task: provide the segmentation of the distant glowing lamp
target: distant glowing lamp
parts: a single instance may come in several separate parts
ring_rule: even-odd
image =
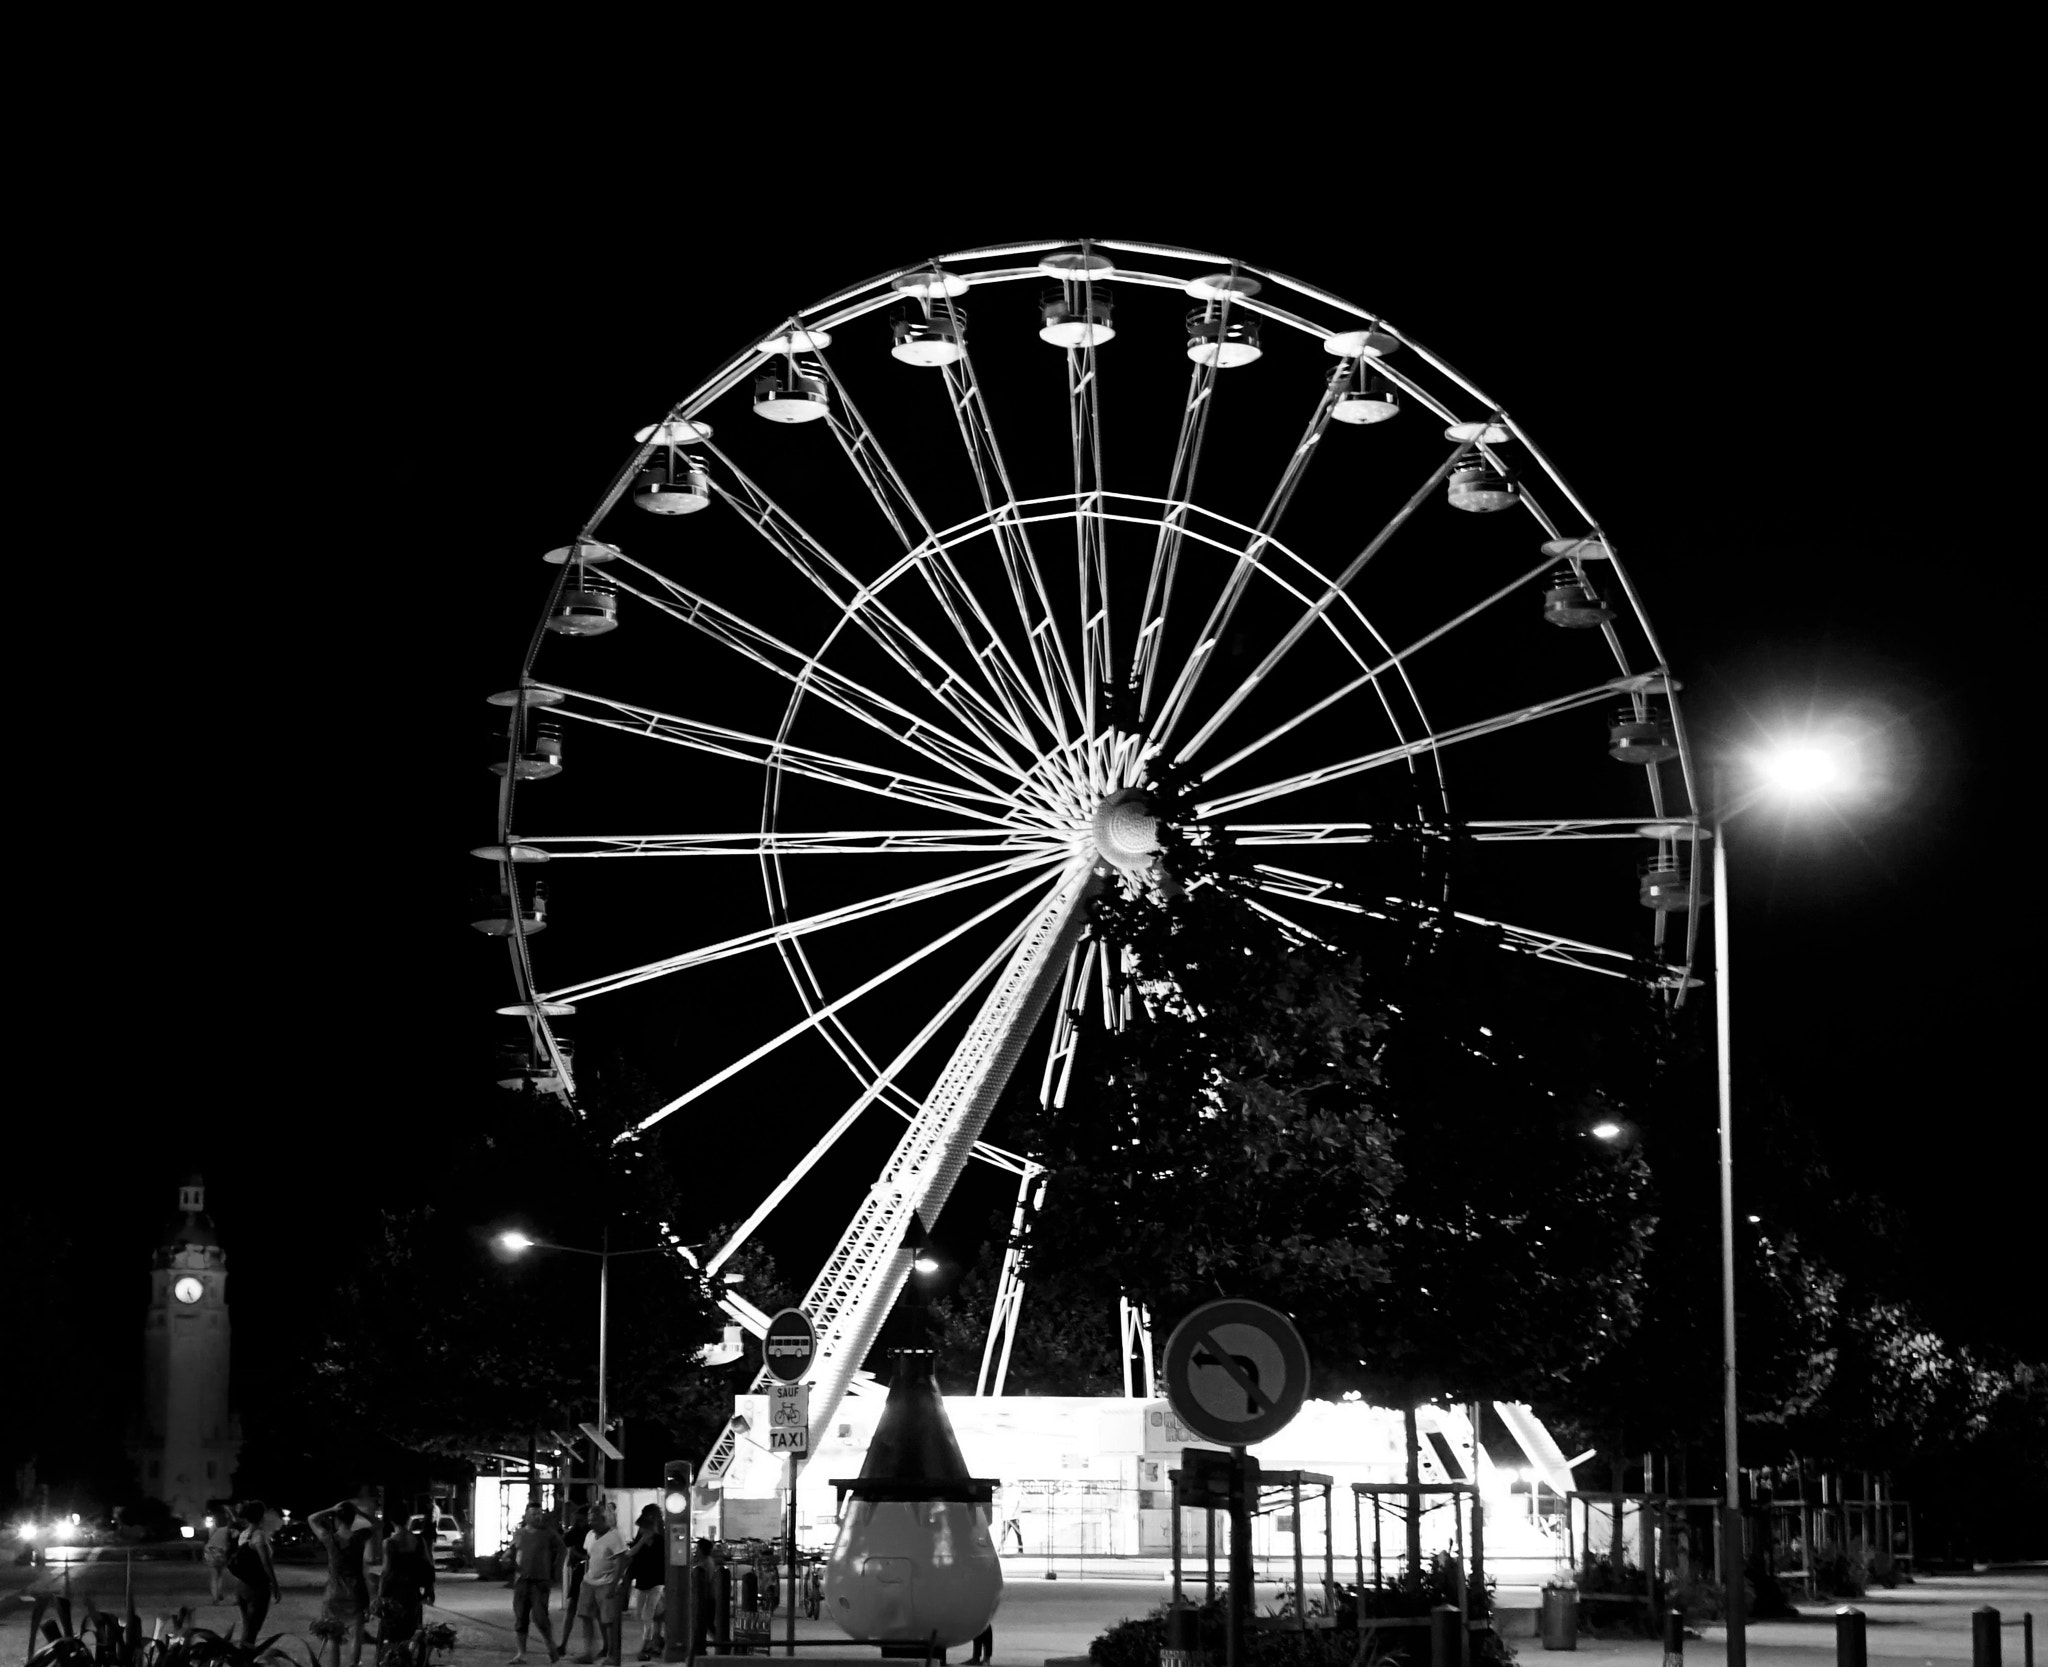
[[[18,1526],[17,1535],[22,1541],[33,1541],[37,1536],[38,1530],[37,1525],[32,1522],[23,1522]]]
[[[1604,1141],[1612,1141],[1619,1138],[1623,1131],[1619,1123],[1609,1120],[1594,1125],[1591,1132],[1595,1137]]]
[[[180,1529],[180,1534],[182,1538],[191,1539],[196,1537],[196,1532],[194,1528],[188,1525],[183,1525]]]
[[[535,1247],[537,1243],[524,1233],[516,1230],[510,1230],[497,1235],[496,1241],[500,1247],[510,1253],[517,1254]]]

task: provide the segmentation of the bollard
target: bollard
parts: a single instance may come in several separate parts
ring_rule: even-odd
[[[1836,1645],[1837,1667],[1867,1667],[1866,1619],[1863,1612],[1851,1606],[1842,1606],[1836,1610]]]
[[[2023,1631],[2023,1667],[2034,1667],[2033,1622],[2032,1611],[2023,1613],[2022,1627]]]
[[[1663,1667],[1683,1667],[1684,1651],[1684,1624],[1682,1611],[1676,1607],[1666,1609],[1663,1621]]]
[[[1431,1667],[1459,1667],[1461,1652],[1461,1625],[1458,1609],[1449,1605],[1438,1605],[1432,1608],[1430,1617]]]
[[[2001,1667],[2000,1615],[1996,1607],[1980,1606],[1972,1611],[1972,1653],[1973,1667]]]

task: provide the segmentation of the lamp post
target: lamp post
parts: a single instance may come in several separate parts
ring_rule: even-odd
[[[600,1248],[595,1250],[537,1240],[518,1230],[507,1230],[496,1235],[495,1243],[507,1253],[515,1256],[534,1249],[551,1250],[596,1257],[600,1264],[598,1338],[597,1430],[602,1437],[608,1429],[608,1397],[609,1263],[616,1257],[656,1253],[664,1247],[656,1245],[618,1251],[610,1249],[608,1224],[603,1231]],[[609,1486],[608,1463],[601,1448],[596,1453],[600,1486]]]
[[[1713,909],[1716,999],[1720,1238],[1722,1289],[1722,1362],[1724,1477],[1721,1553],[1727,1617],[1726,1667],[1746,1667],[1746,1591],[1744,1581],[1744,1539],[1740,1492],[1732,1123],[1734,1110],[1731,1029],[1731,966],[1727,826],[1735,817],[1766,797],[1803,801],[1825,797],[1849,785],[1854,773],[1854,744],[1846,739],[1777,742],[1747,760],[1758,784],[1730,803],[1725,768],[1715,768],[1711,905]]]

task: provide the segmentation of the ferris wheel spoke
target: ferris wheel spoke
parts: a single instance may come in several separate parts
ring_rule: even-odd
[[[919,1103],[900,1088],[897,1079],[981,988],[987,984],[1014,953],[1031,924],[1035,910],[1025,916],[995,950],[887,1065],[875,1073],[867,1087],[749,1216],[737,1226],[705,1268],[712,1275],[733,1255],[811,1169],[822,1159],[870,1106],[886,1096],[894,1102],[891,1108],[907,1120],[916,1116]],[[1027,1161],[999,1148],[988,1147],[989,1160],[1005,1168]],[[1057,884],[1046,893],[1047,900],[1058,890]],[[977,1154],[987,1144],[976,1142]]]
[[[1184,404],[1179,435],[1141,609],[1132,670],[1141,721],[1150,708],[1151,695],[1176,580],[1179,551],[1190,509],[1219,367],[1216,357],[1195,363]],[[1231,301],[1224,301],[1226,318]]]
[[[1017,500],[987,408],[962,327],[957,330],[958,359],[941,366],[950,405],[988,517],[988,523],[1038,677],[1046,716],[1056,738],[1063,743],[1071,737],[1066,715],[1084,711],[1084,702],[1026,525],[1017,512]],[[939,296],[937,307],[956,317],[950,297]]]
[[[1638,980],[1644,977],[1641,958],[1634,953],[1453,909],[1441,914],[1461,924],[1499,932],[1506,948],[1549,962],[1607,976]],[[1392,897],[1378,904],[1359,900],[1337,881],[1261,863],[1256,866],[1258,889],[1268,896],[1298,904],[1310,904],[1384,922],[1406,925],[1439,913]],[[1431,925],[1428,930],[1442,931],[1441,925]]]
[[[551,860],[635,857],[845,855],[900,853],[924,855],[1040,851],[1051,853],[1066,849],[1069,841],[1052,833],[994,827],[951,829],[895,830],[855,830],[804,832],[776,830],[702,834],[570,834],[520,835],[508,843],[543,850]]]
[[[614,580],[618,587],[780,677],[820,697],[824,701],[967,780],[994,790],[984,771],[1021,775],[1022,767],[1010,756],[975,746],[811,656],[786,643],[629,557],[623,559],[669,594],[658,597],[622,579]]]
[[[1258,522],[1253,537],[1236,562],[1203,627],[1197,632],[1195,646],[1168,690],[1152,728],[1156,746],[1163,751],[1189,705],[1217,644],[1222,641],[1237,607],[1323,439],[1338,397],[1345,387],[1355,361],[1346,358],[1329,379],[1306,428]]]
[[[1615,678],[1584,690],[1509,711],[1371,753],[1207,801],[1195,807],[1195,814],[1202,817],[1224,814],[1291,793],[1353,776],[1382,766],[1592,704],[1643,686],[1644,677]],[[1200,778],[1207,782],[1217,771],[1210,771]]]
[[[725,453],[706,440],[704,446],[717,456],[740,490],[735,493],[714,480],[711,489],[765,541],[786,559],[913,680],[988,745],[1003,751],[990,729],[1001,731],[1028,750],[1036,746],[1031,731],[960,674],[958,665],[937,653],[868,586],[805,530]]]
[[[1411,657],[1520,590],[1555,566],[1554,560],[1548,557],[1542,562],[1405,647],[1364,670],[1359,675],[1304,708],[1284,722],[1206,771],[1204,780],[1221,773],[1361,689],[1369,686],[1379,691],[1384,705],[1386,697],[1379,680],[1392,670],[1406,679],[1406,664]]]
[[[1177,755],[1177,763],[1189,760],[1269,675],[1300,639],[1342,599],[1348,586],[1431,495],[1472,448],[1474,442],[1468,439],[1457,444],[1449,456],[1294,624],[1208,719]]]
[[[919,575],[1018,733],[1028,734],[1031,726],[1024,712],[1033,702],[1029,682],[922,507],[821,348],[814,357],[837,393],[839,409],[827,418],[844,455],[877,504],[906,552],[916,557]],[[1017,702],[1022,691],[1027,705]]]
[[[917,903],[1072,860],[1070,852],[1030,852],[952,876],[894,890],[796,920],[784,921],[676,955],[547,991],[540,999],[551,1001],[587,1000],[654,979],[819,931],[862,921]]]
[[[755,765],[766,766],[928,809],[942,810],[981,821],[1006,825],[1018,815],[1048,822],[1051,817],[1022,795],[968,789],[786,742],[680,717],[624,701],[550,684],[535,685],[617,714],[612,717],[566,704],[553,708],[559,716]]]
[[[1035,892],[1043,899],[1055,898],[1069,882],[1065,869],[1049,890],[1038,875],[973,916],[921,945],[911,954],[817,1010],[648,1115],[636,1127],[636,1132],[650,1127],[798,1037],[817,1027],[821,1020],[827,1019]],[[1010,954],[1035,923],[1039,909],[1026,917],[1025,925],[1009,937],[1007,948]]]
[[[1093,736],[1098,732],[1100,695],[1114,673],[1112,610],[1103,527],[1100,517],[1105,486],[1100,423],[1100,382],[1095,331],[1095,282],[1091,269],[1083,269],[1081,279],[1063,278],[1063,290],[1070,309],[1079,294],[1079,314],[1086,324],[1084,340],[1067,348],[1066,361],[1073,497],[1084,733]],[[1105,791],[1108,784],[1098,778],[1090,783],[1096,794]]]

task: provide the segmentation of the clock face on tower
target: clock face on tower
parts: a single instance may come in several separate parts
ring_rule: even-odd
[[[198,1302],[204,1294],[204,1283],[197,1277],[189,1275],[180,1278],[174,1283],[172,1291],[177,1300],[186,1304],[192,1304]]]

